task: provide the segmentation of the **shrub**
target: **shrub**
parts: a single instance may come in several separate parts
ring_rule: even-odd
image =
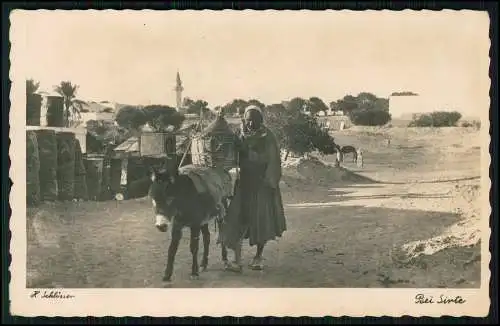
[[[326,130],[322,129],[314,116],[305,114],[297,108],[286,109],[281,103],[265,107],[264,112],[266,124],[273,132],[280,143],[281,148],[287,151],[300,156],[316,150],[322,154],[326,155],[335,153],[335,145],[333,137],[330,136]]]
[[[421,115],[417,117],[414,117],[412,121],[407,125],[410,127],[429,127],[433,126],[433,124],[432,117],[429,115]]]
[[[473,127],[475,129],[480,129],[481,123],[481,122],[477,120],[472,120],[474,121],[464,121],[461,123],[461,127],[466,127],[464,128]]]
[[[408,126],[411,127],[448,127],[455,126],[462,116],[459,112],[453,111],[452,112],[446,111],[436,111],[429,114],[424,114],[417,117],[414,115],[413,119]]]
[[[117,126],[113,122],[102,120],[89,120],[87,123],[87,152],[94,153],[99,153],[104,154],[109,148],[113,148],[119,145],[129,137],[129,132],[127,129]]]
[[[461,119],[462,115],[458,112],[454,111],[453,112],[441,111],[437,111],[430,114],[433,121],[433,125],[436,127],[447,127],[456,126],[457,122]]]
[[[336,153],[336,145],[333,137],[331,137],[327,131],[323,129],[317,129],[315,134],[312,140],[313,146],[317,151],[324,155],[331,155],[335,153]]]
[[[351,120],[354,125],[369,126],[381,126],[387,124],[391,119],[391,115],[388,111],[384,110],[372,109],[364,109],[362,110],[354,110],[348,113]]]

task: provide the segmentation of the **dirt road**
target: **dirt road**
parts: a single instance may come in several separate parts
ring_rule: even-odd
[[[295,200],[293,191],[285,191],[288,230],[279,242],[271,242],[265,251],[266,269],[260,273],[246,269],[243,275],[236,275],[223,271],[220,259],[220,249],[214,243],[216,235],[213,228],[209,270],[201,275],[200,281],[189,281],[190,259],[187,229],[179,250],[175,266],[175,287],[438,287],[479,287],[479,266],[470,263],[476,258],[478,248],[464,249],[437,254],[442,256],[422,259],[408,267],[397,266],[392,252],[396,247],[415,240],[424,240],[440,234],[448,227],[460,220],[460,216],[449,212],[450,200],[446,190],[454,185],[449,185],[430,191],[415,189],[410,193],[400,186],[369,185],[330,189],[324,188],[321,198],[317,195],[314,202],[305,198],[302,203]],[[119,203],[77,203],[72,207],[57,205],[45,210],[39,210],[30,233],[28,285],[36,287],[162,287],[161,277],[164,269],[169,235],[157,231],[154,227],[149,203],[143,199]],[[418,202],[432,200],[433,208],[424,212]],[[254,251],[246,246],[243,258],[250,260]]]
[[[242,276],[223,271],[220,259],[220,248],[215,245],[216,235],[213,226],[209,270],[197,281],[189,281],[191,259],[187,229],[176,258],[173,287],[480,287],[480,245],[470,232],[470,224],[478,220],[478,180],[417,184],[414,180],[432,179],[436,175],[446,178],[473,176],[479,172],[475,142],[464,143],[473,136],[466,134],[461,138],[454,134],[425,139],[425,134],[395,137],[389,148],[371,135],[350,138],[370,146],[365,156],[366,164],[361,174],[367,177],[396,181],[391,184],[363,182],[339,170],[326,172],[317,167],[286,168],[282,186],[288,229],[280,241],[269,243],[265,251],[265,270],[260,272],[245,269]],[[146,198],[119,202],[50,203],[28,213],[28,267],[27,284],[31,287],[113,288],[122,287],[164,287],[161,279],[165,266],[169,235],[155,230],[151,206]],[[449,248],[408,261],[401,253],[404,244],[416,243],[412,252],[431,252],[440,246]],[[243,254],[246,261],[251,259],[255,249],[245,245]],[[463,226],[467,239],[455,230]],[[451,156],[454,164],[442,165]],[[434,241],[428,240],[443,234],[447,235]]]

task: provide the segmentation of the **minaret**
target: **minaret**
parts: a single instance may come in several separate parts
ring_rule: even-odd
[[[175,86],[176,98],[176,107],[177,111],[180,111],[182,107],[182,94],[183,88],[182,83],[179,72],[177,72],[176,87]]]

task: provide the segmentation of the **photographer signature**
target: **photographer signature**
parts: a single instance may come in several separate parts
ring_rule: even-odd
[[[436,299],[432,296],[426,296],[423,294],[417,294],[415,297],[415,304],[462,304],[466,303],[466,300],[460,296],[450,297],[446,296],[442,294],[437,298]]]
[[[32,298],[49,299],[71,299],[75,297],[75,296],[70,294],[66,294],[60,291],[42,291],[36,290],[31,293],[30,297]]]

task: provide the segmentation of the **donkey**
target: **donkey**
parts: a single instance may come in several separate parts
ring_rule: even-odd
[[[358,156],[356,148],[352,146],[348,145],[347,146],[343,146],[341,149],[342,157],[342,161],[345,154],[352,153],[353,155],[353,163],[357,162],[357,156]]]
[[[180,174],[178,169],[169,169],[163,167],[152,169],[150,195],[156,218],[156,226],[160,232],[167,232],[169,225],[171,229],[171,238],[168,250],[167,262],[163,282],[171,282],[175,258],[182,235],[182,230],[186,227],[190,229],[190,249],[192,256],[192,262],[191,279],[198,279],[199,275],[198,253],[200,232],[203,239],[203,254],[201,264],[202,271],[206,271],[208,264],[210,238],[209,223],[215,219],[216,225],[221,229],[223,214],[228,205],[228,198],[222,199],[223,209],[219,208],[210,193],[200,193],[191,179],[188,175]],[[222,259],[227,267],[227,250],[222,242]]]

